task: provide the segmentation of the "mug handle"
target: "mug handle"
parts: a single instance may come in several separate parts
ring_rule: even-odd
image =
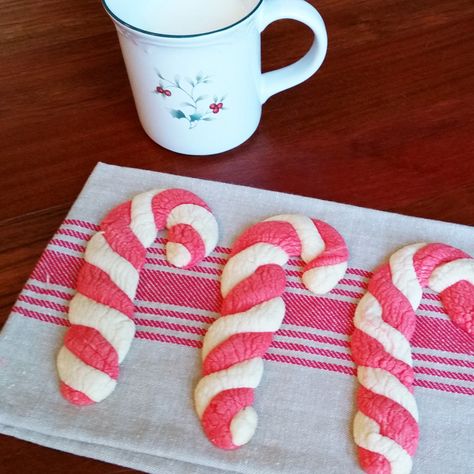
[[[260,33],[272,22],[282,19],[292,19],[304,23],[313,31],[315,38],[309,51],[300,59],[296,62],[283,68],[265,73],[261,75],[260,98],[262,104],[266,102],[272,95],[295,86],[310,78],[320,67],[326,55],[327,49],[327,34],[323,19],[315,8],[304,0],[264,0],[259,20],[259,29]]]

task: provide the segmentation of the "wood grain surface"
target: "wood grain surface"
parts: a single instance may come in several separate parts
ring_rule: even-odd
[[[0,201],[0,326],[4,323],[17,296],[47,242],[61,222],[97,161],[270,189],[474,226],[474,2],[470,0],[311,0],[325,19],[329,37],[329,52],[322,69],[303,85],[272,97],[265,106],[261,125],[253,137],[239,148],[224,154],[205,158],[181,156],[162,149],[146,137],[138,122],[114,28],[97,0],[68,1],[64,0],[0,0],[0,118],[1,124]],[[129,470],[48,449],[0,435],[1,472],[14,473],[117,473]],[[263,70],[280,67],[300,57],[310,45],[311,35],[305,27],[292,21],[274,23],[263,34]]]

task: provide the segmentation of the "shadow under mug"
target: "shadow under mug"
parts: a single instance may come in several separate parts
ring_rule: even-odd
[[[127,9],[115,9],[115,0],[102,0],[105,9],[115,23],[139,118],[146,133],[158,144],[175,152],[191,155],[210,155],[230,150],[247,140],[256,130],[260,120],[262,106],[270,96],[299,84],[314,74],[322,64],[327,50],[327,35],[323,20],[317,10],[304,0],[256,0],[254,9],[234,24],[221,29],[192,35],[171,35],[153,31],[147,31],[133,25],[131,17],[127,17]],[[281,19],[293,19],[306,24],[314,33],[314,42],[306,55],[292,65],[262,74],[261,69],[260,34],[272,22]],[[139,3],[129,2],[134,10],[139,9]]]

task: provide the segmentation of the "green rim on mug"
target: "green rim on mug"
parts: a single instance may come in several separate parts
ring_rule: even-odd
[[[107,4],[107,0],[101,0],[104,8],[111,17],[121,24],[130,29],[138,32],[152,36],[168,38],[183,38],[181,39],[196,37],[205,36],[221,32],[232,28],[238,25],[243,22],[250,17],[256,12],[263,2],[263,0],[259,0],[256,6],[246,15],[242,18],[236,22],[225,27],[207,32],[202,33],[198,33],[186,35],[178,35],[164,34],[146,30],[139,28],[128,23],[116,15]]]

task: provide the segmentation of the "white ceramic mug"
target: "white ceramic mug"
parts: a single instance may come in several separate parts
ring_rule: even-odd
[[[141,124],[148,135],[161,146],[176,152],[193,155],[209,155],[232,149],[247,140],[255,131],[260,121],[262,104],[272,95],[303,82],[318,70],[324,59],[327,48],[327,35],[323,20],[315,8],[303,0],[101,0],[115,24]],[[260,34],[270,23],[280,19],[294,19],[310,27],[315,36],[311,49],[297,62],[281,69],[261,74]]]

